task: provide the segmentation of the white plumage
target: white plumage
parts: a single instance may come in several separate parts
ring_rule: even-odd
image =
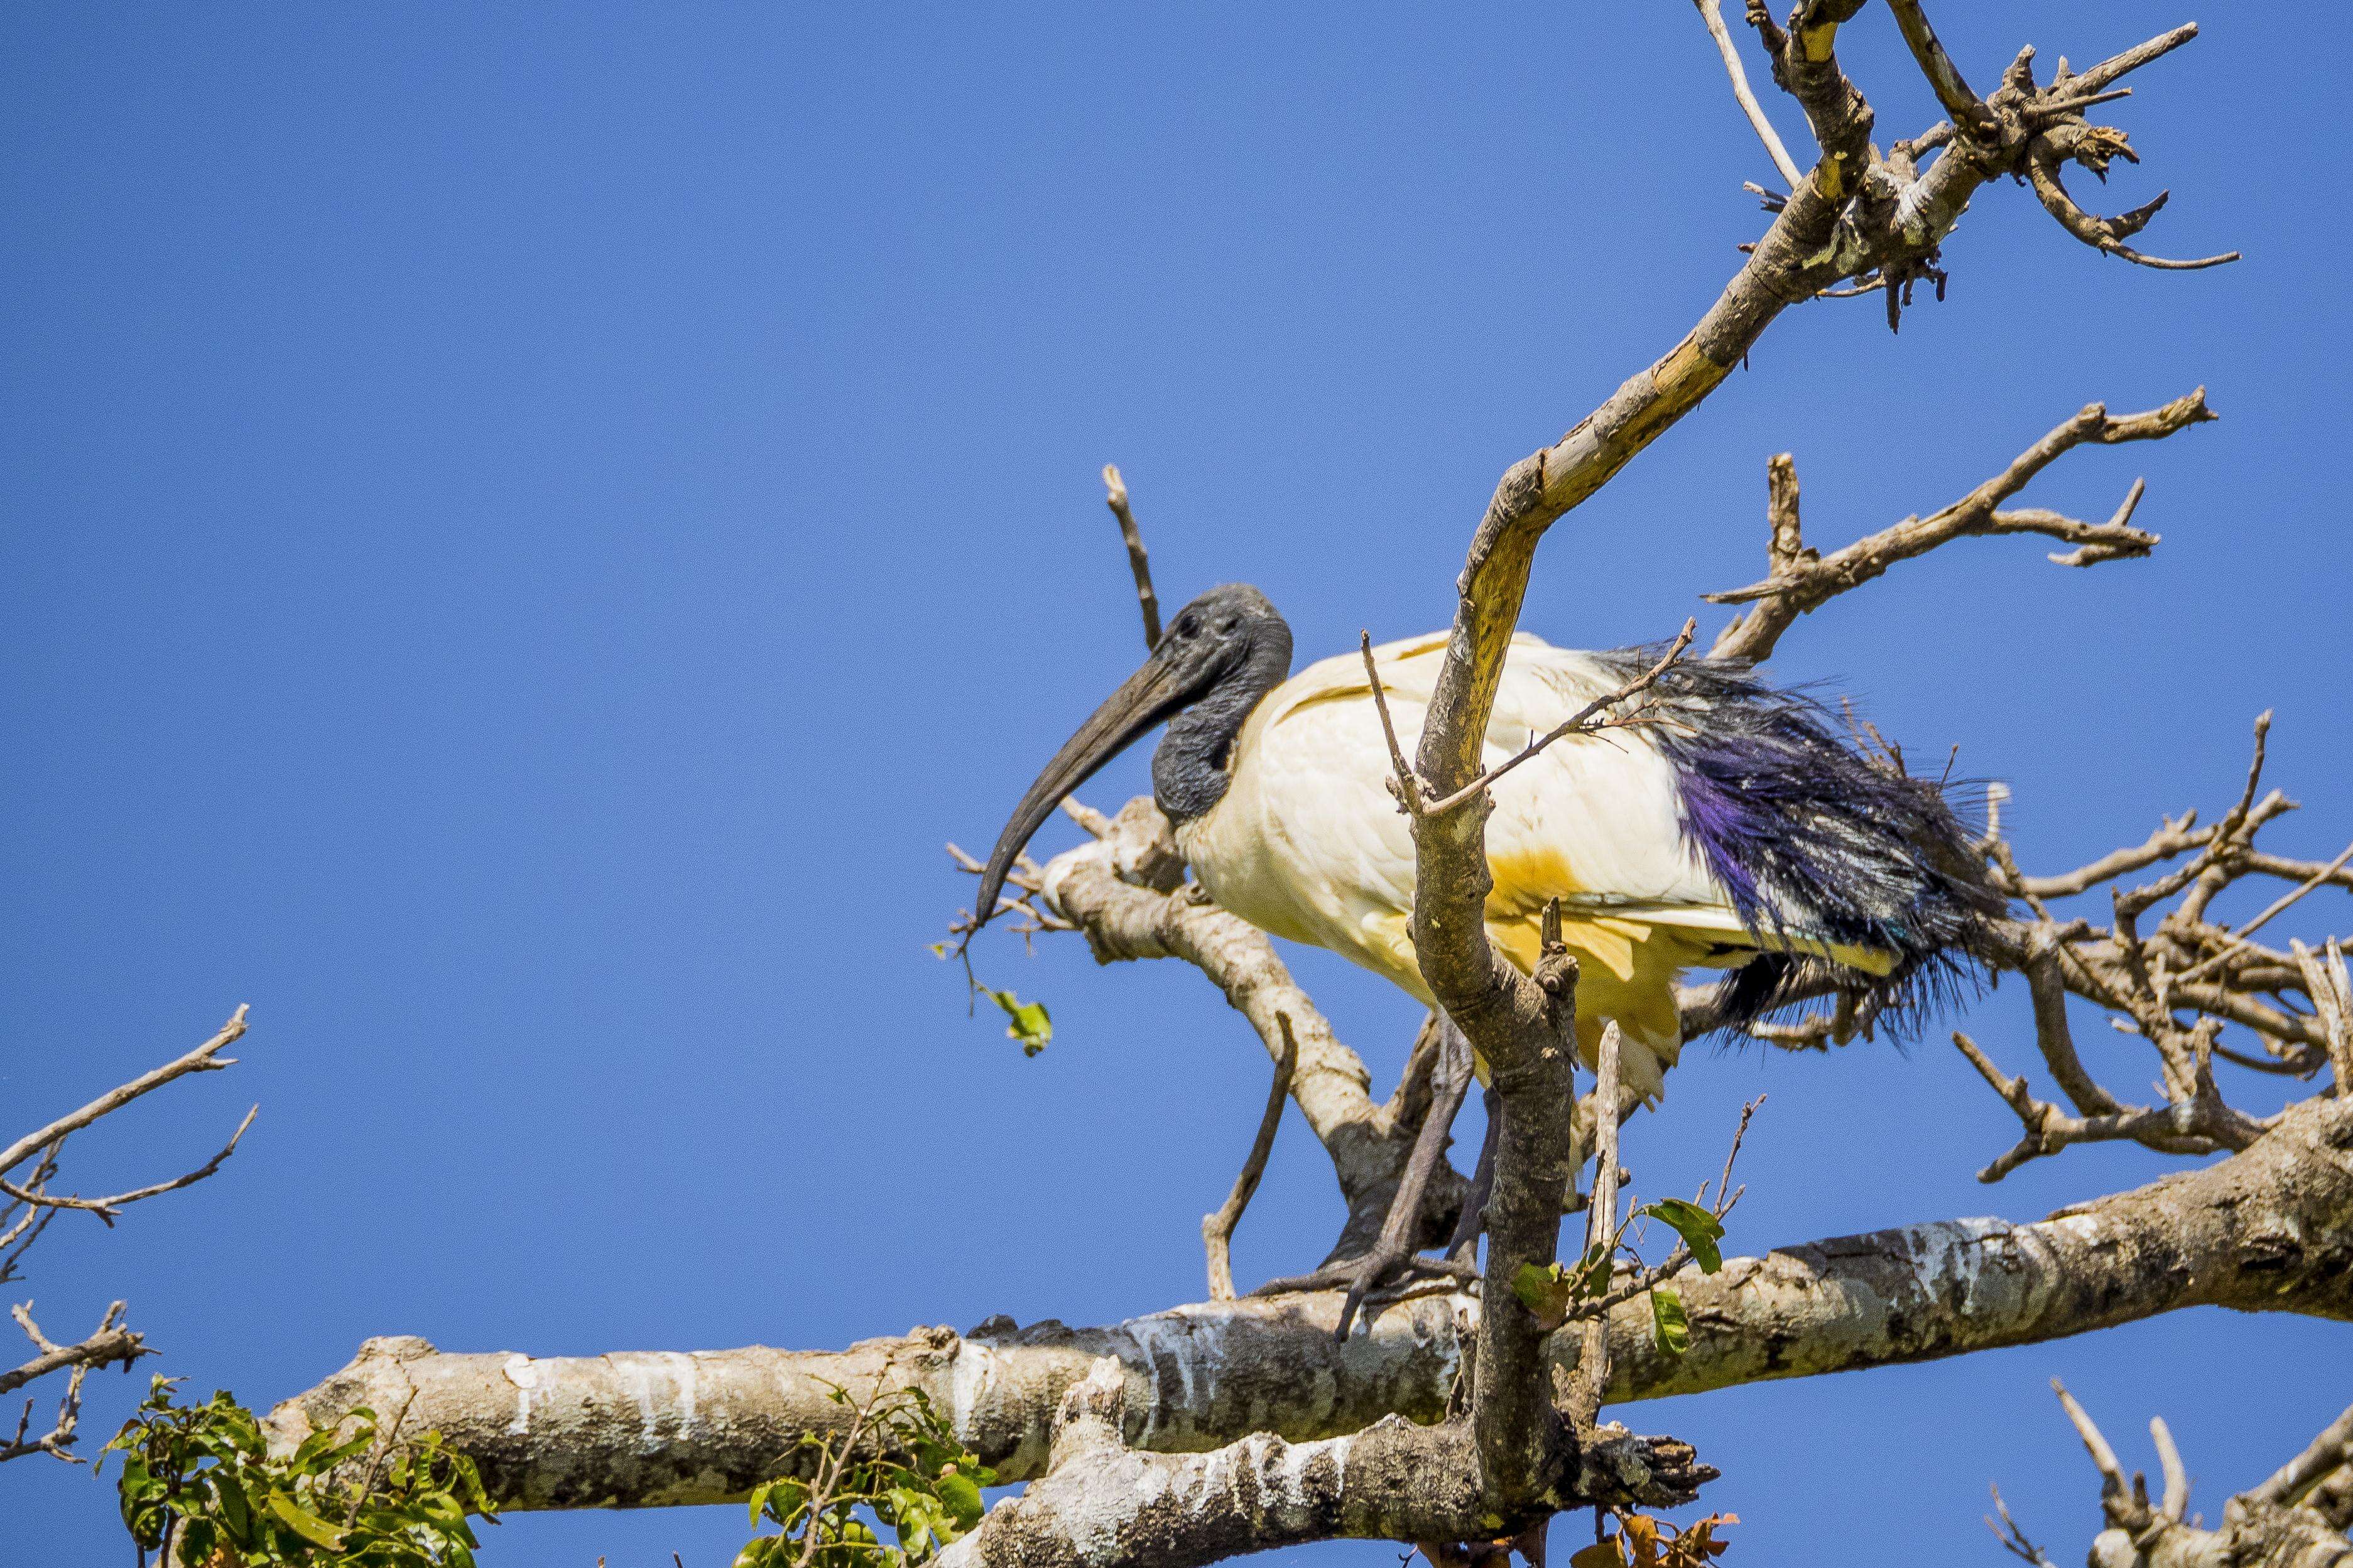
[[[1589,1059],[1609,1020],[1624,1034],[1623,1081],[1654,1099],[1682,1045],[1675,977],[1692,966],[1745,969],[1725,1004],[1736,1023],[1772,1007],[1793,974],[1897,1008],[1956,977],[1977,921],[2000,903],[1969,868],[1974,850],[1936,782],[1912,779],[1852,753],[1804,698],[1771,690],[1736,668],[1694,660],[1664,668],[1650,695],[1656,721],[1567,736],[1494,781],[1485,843],[1493,883],[1485,911],[1489,937],[1523,971],[1538,962],[1544,910],[1560,901],[1564,941],[1577,959],[1579,1044]],[[1165,722],[1154,763],[1155,793],[1199,883],[1219,905],[1271,933],[1339,952],[1430,1003],[1411,941],[1415,856],[1409,821],[1388,789],[1394,767],[1362,658],[1341,655],[1291,676],[1292,636],[1271,604],[1245,584],[1208,591],[1180,611],[1146,661],[1069,739],[1017,805],[983,874],[979,910],[990,914],[1014,858],[1052,806],[1125,746]],[[1570,652],[1523,632],[1511,642],[1485,736],[1484,764],[1493,768],[1628,684],[1636,655]],[[1377,647],[1373,658],[1404,751],[1414,753],[1449,639],[1438,632]]]
[[[1654,1099],[1682,1045],[1673,986],[1676,972],[1694,965],[1733,966],[1782,942],[1750,931],[1681,826],[1672,764],[1640,727],[1564,738],[1496,782],[1485,837],[1494,885],[1486,907],[1490,936],[1523,970],[1534,968],[1543,908],[1555,897],[1565,904],[1564,938],[1579,962],[1579,1035],[1589,1058],[1605,1019],[1617,1018],[1626,1043],[1621,1069],[1627,1085]],[[1428,1004],[1409,934],[1415,862],[1409,821],[1386,786],[1393,768],[1360,655],[1322,659],[1274,689],[1254,708],[1233,748],[1229,788],[1213,808],[1177,827],[1177,840],[1203,887],[1221,907],[1277,935],[1327,949],[1377,972]],[[1493,767],[1624,683],[1624,671],[1523,633],[1514,637],[1487,731],[1485,765]],[[1403,750],[1413,755],[1448,639],[1442,632],[1377,647],[1375,661]],[[1840,949],[1841,959],[1884,973],[1887,955]]]

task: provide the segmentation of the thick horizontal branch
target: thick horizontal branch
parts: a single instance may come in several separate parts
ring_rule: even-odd
[[[1391,1415],[1356,1434],[1298,1443],[1261,1433],[1201,1455],[1139,1452],[1123,1440],[1129,1381],[1121,1363],[1106,1357],[1066,1394],[1053,1430],[1051,1469],[943,1555],[942,1568],[1188,1568],[1253,1552],[1336,1538],[1439,1542],[1490,1539],[1515,1528],[1497,1514],[1470,1430],[1461,1422],[1425,1426]],[[1558,1481],[1548,1507],[1596,1502],[1676,1506],[1715,1473],[1694,1464],[1689,1446],[1609,1429]]]
[[[517,1354],[440,1354],[420,1339],[371,1340],[352,1365],[271,1413],[274,1441],[290,1444],[361,1405],[393,1409],[415,1389],[412,1424],[442,1431],[480,1463],[493,1495],[513,1508],[663,1505],[727,1500],[768,1477],[806,1432],[835,1433],[845,1416],[828,1386],[858,1385],[883,1370],[923,1386],[981,1458],[1013,1481],[1044,1473],[1053,1416],[1065,1394],[1103,1355],[1117,1358],[1128,1379],[1122,1436],[1127,1447],[1170,1453],[1221,1447],[1262,1432],[1295,1444],[1356,1432],[1392,1414],[1428,1423],[1444,1415],[1478,1312],[1470,1297],[1424,1296],[1382,1308],[1344,1344],[1331,1339],[1340,1299],[1335,1293],[1194,1305],[1097,1330],[993,1320],[965,1337],[940,1328],[826,1353],[766,1349],[536,1359]],[[2353,1321],[2353,1100],[2306,1101],[2247,1152],[2030,1224],[1959,1219],[1797,1246],[1675,1279],[1691,1323],[1691,1348],[1678,1359],[1656,1349],[1646,1305],[1633,1301],[1610,1319],[1613,1402],[1943,1357],[2070,1336],[2191,1306],[2292,1311]],[[1557,1361],[1576,1356],[1574,1327],[1551,1341]]]

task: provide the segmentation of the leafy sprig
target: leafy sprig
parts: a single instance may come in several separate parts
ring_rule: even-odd
[[[398,1424],[380,1436],[375,1411],[362,1406],[331,1430],[314,1433],[285,1457],[272,1456],[259,1420],[226,1391],[191,1406],[174,1404],[174,1380],[157,1375],[138,1412],[106,1447],[124,1457],[118,1488],[123,1521],[139,1548],[203,1568],[471,1568],[479,1543],[468,1516],[496,1521],[474,1462],[430,1431],[399,1441]]]

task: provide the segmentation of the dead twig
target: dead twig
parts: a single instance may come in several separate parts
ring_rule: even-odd
[[[1611,692],[1585,705],[1572,717],[1522,749],[1511,758],[1485,772],[1461,789],[1426,805],[1422,815],[1438,815],[1453,809],[1492,787],[1497,781],[1556,742],[1572,734],[1588,734],[1654,721],[1651,704],[1595,723],[1595,716],[1646,693],[1689,647],[1695,633],[1696,619],[1688,619],[1663,656],[1643,673]]]
[[[1785,183],[1792,189],[1805,177],[1803,171],[1791,156],[1753,92],[1736,46],[1722,17],[1720,0],[1694,0],[1725,67],[1735,96],[1745,116],[1761,141]]]
[[[36,1151],[96,1121],[137,1099],[189,1073],[222,1069],[236,1064],[233,1059],[218,1058],[217,1053],[246,1033],[248,1007],[241,1005],[217,1034],[187,1054],[105,1093],[79,1110],[16,1141],[0,1153],[0,1174],[14,1170]]]
[[[1711,604],[1753,605],[1720,633],[1708,657],[1754,663],[1769,657],[1780,636],[1798,617],[1885,573],[1890,567],[1963,537],[2038,532],[2078,546],[2073,552],[2050,557],[2057,563],[2080,566],[2146,554],[2160,542],[2158,536],[2132,527],[2129,521],[2146,488],[2137,479],[2108,521],[2095,524],[2042,509],[2000,509],[2049,465],[2077,446],[2161,439],[2213,418],[2200,389],[2146,413],[2111,417],[2102,405],[2091,405],[2042,437],[1994,478],[1926,519],[1915,515],[1825,556],[1803,548],[1797,537],[1795,474],[1786,454],[1769,464],[1770,575],[1745,587],[1703,595]]]
[[[1162,635],[1158,604],[1151,577],[1147,552],[1131,508],[1128,491],[1117,466],[1106,463],[1102,472],[1107,504],[1118,521],[1136,588],[1147,649],[1156,647]]]
[[[1230,1237],[1260,1184],[1290,1092],[1297,1062],[1298,1047],[1288,1013],[1277,1013],[1277,1020],[1285,1046],[1278,1061],[1261,1122],[1249,1152],[1229,1194],[1218,1210],[1203,1217],[1202,1226],[1210,1300],[1236,1300],[1230,1264]]]

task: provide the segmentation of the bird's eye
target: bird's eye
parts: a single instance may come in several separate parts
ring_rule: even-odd
[[[1180,637],[1189,638],[1195,636],[1198,630],[1198,624],[1190,617],[1179,618],[1174,629]]]

